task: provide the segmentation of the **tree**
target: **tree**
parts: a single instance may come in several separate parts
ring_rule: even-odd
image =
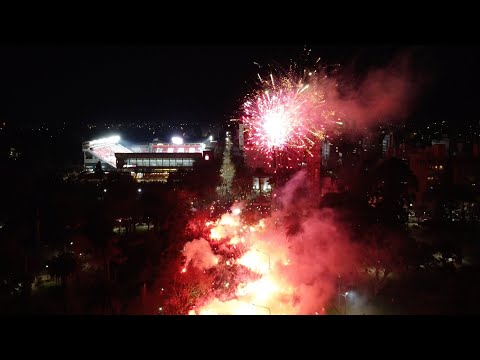
[[[95,166],[95,174],[97,177],[98,178],[103,178],[104,176],[104,170],[103,172],[101,161],[98,161],[96,165]]]
[[[78,263],[76,257],[70,252],[64,252],[51,259],[48,263],[48,271],[50,275],[54,280],[59,279],[63,290],[64,307],[64,311],[66,314],[69,310],[69,306],[68,283],[69,279],[78,269]]]
[[[407,211],[409,202],[408,195],[408,189],[416,182],[416,178],[411,172],[407,164],[396,158],[391,158],[381,163],[373,172],[372,181],[370,189],[370,196],[374,199],[371,203],[376,210],[379,221],[389,225],[404,225],[408,219],[408,213]]]
[[[416,252],[416,242],[404,232],[392,231],[392,229],[381,224],[377,224],[370,227],[359,240],[361,260],[367,274],[373,281],[373,293],[375,297],[385,285],[389,275],[395,272],[400,273],[405,271],[410,263],[412,258]]]

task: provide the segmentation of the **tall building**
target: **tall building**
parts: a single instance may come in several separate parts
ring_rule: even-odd
[[[417,179],[417,183],[416,200],[421,203],[425,200],[425,195],[429,192],[434,190],[445,181],[446,167],[446,159],[445,144],[437,144],[432,147],[428,147],[424,149],[416,149],[416,151],[408,154],[409,166],[411,170]]]
[[[238,142],[240,150],[243,151],[244,149],[244,128],[243,124],[240,123],[238,129]]]
[[[382,142],[382,153],[383,157],[389,157],[394,156],[394,148],[395,150],[394,137],[393,132],[389,132],[391,133],[386,134]]]
[[[442,145],[444,146],[445,156],[447,156],[448,158],[450,147],[450,141],[446,135],[442,135],[444,136],[440,139],[438,140],[432,140],[432,146],[438,145]]]
[[[327,165],[330,155],[330,148],[331,144],[328,139],[324,139],[322,142],[321,157],[322,155],[322,165],[325,166]]]
[[[320,174],[322,159],[322,151],[323,143],[319,142],[320,141],[315,141],[313,146],[311,149],[311,154],[307,155],[306,162],[306,166],[308,179],[311,185],[313,190],[320,190]]]

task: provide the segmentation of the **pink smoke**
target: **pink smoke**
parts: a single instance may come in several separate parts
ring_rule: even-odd
[[[237,258],[217,255],[214,248],[218,248],[218,241],[215,237],[208,241],[201,239],[189,243],[184,252],[189,259],[200,268],[206,264],[213,270],[218,262],[219,270],[228,261],[228,266],[244,266],[258,275],[253,279],[237,274],[236,288],[230,289],[231,281],[223,285],[231,291],[230,296],[219,295],[213,291],[203,299],[199,299],[191,313],[202,314],[266,314],[266,309],[273,314],[312,314],[319,313],[337,293],[337,280],[340,273],[343,278],[360,267],[356,246],[350,242],[348,236],[335,221],[331,211],[317,209],[310,196],[301,196],[306,182],[305,172],[300,172],[279,191],[282,208],[256,225],[237,224],[238,218],[221,217],[212,229],[214,234],[221,232],[233,236],[219,247],[245,246],[245,251]],[[297,221],[296,231],[287,234],[291,215],[300,213],[293,221]],[[190,256],[193,243],[195,247],[194,256]],[[233,228],[237,232],[235,236],[230,232]],[[228,232],[222,232],[222,228],[228,228]]]
[[[343,89],[344,93],[341,97],[338,97],[336,105],[345,116],[346,120],[354,122],[359,126],[369,126],[378,124],[389,121],[396,121],[403,120],[410,114],[414,107],[416,98],[421,91],[425,83],[425,79],[420,77],[413,69],[412,54],[408,53],[404,53],[395,57],[387,66],[371,70],[364,76],[362,81],[355,87],[351,87],[347,89]],[[351,79],[345,79],[343,83],[352,84]]]
[[[210,245],[206,239],[200,238],[186,243],[184,248],[183,253],[186,258],[186,262],[187,266],[190,262],[193,266],[201,270],[205,269],[209,269],[213,267],[218,264],[218,258],[212,251]]]

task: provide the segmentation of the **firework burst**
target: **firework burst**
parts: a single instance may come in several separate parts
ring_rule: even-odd
[[[329,126],[339,119],[339,111],[335,107],[335,102],[328,100],[337,96],[337,82],[327,74],[326,68],[318,66],[319,58],[315,64],[316,68],[309,70],[294,64],[286,71],[271,71],[265,79],[258,73],[259,88],[245,98],[242,108],[243,112],[242,121],[245,127],[247,143],[246,150],[261,154],[270,162],[276,154],[282,154],[291,157],[299,157],[309,153],[314,144],[324,137]]]

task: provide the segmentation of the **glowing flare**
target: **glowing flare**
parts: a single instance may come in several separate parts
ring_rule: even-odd
[[[270,271],[268,258],[263,254],[253,249],[243,255],[236,263],[243,265],[253,271],[260,274],[265,274]]]

